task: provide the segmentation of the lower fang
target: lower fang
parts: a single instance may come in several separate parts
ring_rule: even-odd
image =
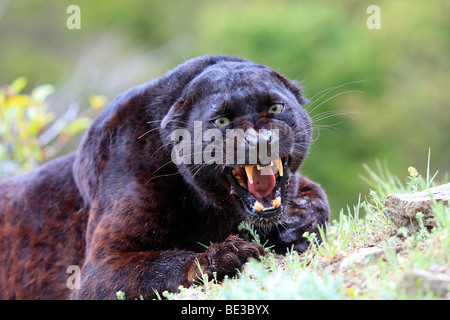
[[[259,212],[262,211],[263,207],[262,203],[261,203],[258,201],[256,201],[254,205],[254,209]]]
[[[281,197],[277,197],[276,199],[272,200],[272,203],[275,208],[278,208],[281,204]]]

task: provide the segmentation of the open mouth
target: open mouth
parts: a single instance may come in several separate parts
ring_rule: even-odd
[[[244,205],[244,207],[249,214],[258,216],[260,218],[271,218],[276,216],[283,211],[284,204],[286,185],[289,175],[286,171],[286,162],[281,158],[271,161],[268,165],[264,166],[259,164],[255,165],[246,165],[231,167],[227,177],[230,183],[231,189],[231,193],[238,195]]]

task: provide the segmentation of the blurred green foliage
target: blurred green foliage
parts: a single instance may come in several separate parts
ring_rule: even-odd
[[[321,183],[328,193],[333,212],[357,201],[359,193],[367,194],[368,188],[357,176],[363,171],[362,163],[373,165],[377,158],[388,162],[392,172],[402,175],[411,164],[423,172],[427,162],[426,155],[430,146],[433,160],[432,167],[443,172],[450,169],[449,129],[450,125],[450,68],[449,64],[450,40],[450,2],[437,0],[424,1],[418,0],[274,1],[110,1],[101,5],[96,1],[80,0],[75,1],[81,10],[81,30],[69,30],[64,26],[68,16],[64,10],[74,1],[12,0],[0,23],[0,83],[8,83],[18,75],[24,74],[36,85],[42,83],[58,83],[62,74],[70,74],[78,65],[79,56],[87,57],[94,54],[94,45],[103,33],[112,32],[124,41],[124,45],[130,52],[137,48],[161,54],[154,59],[161,68],[148,75],[148,80],[162,74],[164,70],[197,55],[222,53],[237,55],[268,65],[281,73],[302,83],[309,98],[322,90],[352,82],[329,93],[309,107],[312,117],[325,119],[316,122],[315,141],[302,171],[313,179]],[[381,30],[370,30],[366,27],[367,7],[373,4],[379,5],[381,13]],[[339,114],[343,112],[348,116],[326,117],[333,112]],[[99,87],[105,79],[98,79]],[[96,73],[95,67],[88,72]]]
[[[33,89],[30,94],[21,93],[28,80],[24,77],[19,77],[10,84],[0,89],[0,177],[16,175],[32,170],[49,158],[55,153],[55,147],[60,148],[69,141],[72,137],[88,128],[93,119],[86,117],[78,117],[50,130],[49,126],[55,119],[55,115],[48,110],[48,106],[45,102],[48,96],[52,94],[55,89],[50,85],[40,85]],[[46,129],[57,132],[52,133],[52,145],[47,141],[40,139]],[[92,101],[97,109],[102,102],[101,97],[93,96]]]
[[[53,92],[53,87],[48,85],[43,85],[35,88],[30,95],[21,94],[22,89],[26,86],[27,80],[23,77],[19,77],[10,85],[0,90],[0,177],[16,173],[31,170],[44,160],[44,153],[39,143],[38,136],[44,128],[53,118],[52,114],[47,113],[46,106],[43,101]]]

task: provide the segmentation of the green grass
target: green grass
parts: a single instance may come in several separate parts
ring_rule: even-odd
[[[203,275],[200,284],[187,288],[180,287],[180,293],[163,292],[161,296],[167,299],[347,299],[436,299],[449,298],[449,294],[431,288],[421,279],[416,279],[411,276],[420,271],[435,272],[448,275],[450,271],[450,239],[449,235],[450,219],[450,209],[441,204],[434,204],[436,225],[430,232],[423,226],[413,235],[404,228],[398,228],[385,213],[383,204],[388,194],[395,192],[410,192],[424,190],[434,185],[436,174],[430,175],[430,155],[428,155],[428,168],[424,179],[412,166],[408,169],[409,174],[404,181],[390,173],[386,165],[377,161],[377,172],[365,166],[368,177],[362,177],[373,188],[367,196],[360,196],[357,204],[340,211],[339,219],[329,223],[326,241],[319,244],[317,234],[303,234],[312,244],[307,252],[300,254],[295,251],[289,251],[283,256],[277,255],[267,248],[268,253],[261,261],[251,260],[245,266],[244,270],[235,277],[226,279],[220,282]],[[248,230],[255,242],[259,239],[256,231],[246,223],[241,227]],[[365,256],[361,254],[371,251],[375,253]],[[450,182],[447,175],[443,183]]]

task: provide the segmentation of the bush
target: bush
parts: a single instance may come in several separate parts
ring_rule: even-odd
[[[35,87],[29,94],[21,93],[27,84],[27,78],[19,77],[9,85],[0,88],[0,177],[16,175],[31,170],[55,154],[76,134],[83,131],[90,125],[91,121],[90,117],[77,117],[78,109],[76,105],[68,113],[57,119],[54,114],[48,111],[48,106],[45,101],[54,91],[54,87],[48,84]],[[104,104],[104,99],[95,95],[90,106],[96,109],[101,108]]]

